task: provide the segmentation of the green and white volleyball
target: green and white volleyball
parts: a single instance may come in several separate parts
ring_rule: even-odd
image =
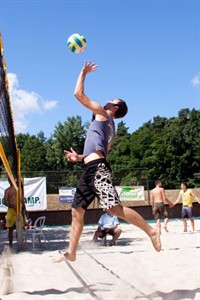
[[[86,40],[84,36],[77,33],[76,33],[74,34],[73,34],[68,38],[67,43],[68,48],[71,52],[75,53],[79,53],[83,52],[86,48]]]

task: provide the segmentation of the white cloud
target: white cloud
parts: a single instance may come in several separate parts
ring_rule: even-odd
[[[200,75],[197,75],[193,77],[191,81],[191,82],[193,86],[193,87],[200,86]]]
[[[12,73],[8,73],[7,75],[9,83],[9,88],[11,103],[14,119],[15,127],[15,131],[18,132],[25,132],[25,131],[29,125],[28,116],[29,114],[33,114],[34,113],[39,114],[44,111],[48,109],[48,110],[52,109],[56,107],[58,102],[54,100],[53,101],[47,100],[43,100],[41,96],[38,94],[32,91],[31,92],[20,89],[18,80],[17,75]]]
[[[50,100],[52,101],[48,100],[50,101],[46,100],[48,101],[44,101],[43,106],[44,110],[49,110],[55,107],[56,107],[58,102],[55,100]]]

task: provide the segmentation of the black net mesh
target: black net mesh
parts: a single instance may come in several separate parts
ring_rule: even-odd
[[[2,36],[0,34],[0,141],[2,145],[7,159],[14,177],[17,177],[17,145],[14,130],[14,125],[12,112],[9,91],[9,86],[7,77],[6,72],[6,64],[4,58],[4,53],[2,40]],[[2,161],[0,162],[1,172],[4,170],[3,163]]]

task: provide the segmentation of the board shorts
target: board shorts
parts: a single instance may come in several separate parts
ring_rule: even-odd
[[[16,227],[16,210],[12,208],[8,208],[6,216],[6,227],[9,228],[15,229]],[[24,226],[24,219],[21,213],[20,217],[21,217],[22,226]]]
[[[162,202],[158,202],[154,203],[154,205],[153,212],[155,220],[161,219],[168,218],[168,213],[164,203]]]
[[[193,216],[193,211],[192,207],[186,206],[182,206],[182,218],[192,218]]]
[[[120,204],[120,200],[116,189],[112,182],[112,172],[110,167],[108,163],[104,158],[99,158],[101,159],[94,160],[88,163],[83,165],[83,170],[79,182],[77,186],[72,205],[73,208],[77,208],[80,207],[86,210],[88,206],[92,203],[96,196],[99,201],[99,205],[103,210],[107,210],[112,207]]]
[[[16,224],[16,210],[12,208],[8,208],[6,216],[6,227],[9,228],[15,228]]]

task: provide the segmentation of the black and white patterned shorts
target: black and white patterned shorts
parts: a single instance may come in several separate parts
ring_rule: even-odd
[[[90,162],[84,165],[84,168],[81,177],[77,186],[76,191],[72,205],[73,208],[80,207],[86,209],[92,202],[96,196],[99,200],[100,206],[103,210],[107,210],[114,206],[120,204],[120,200],[116,189],[112,182],[112,174],[111,169],[107,161],[101,158]]]

